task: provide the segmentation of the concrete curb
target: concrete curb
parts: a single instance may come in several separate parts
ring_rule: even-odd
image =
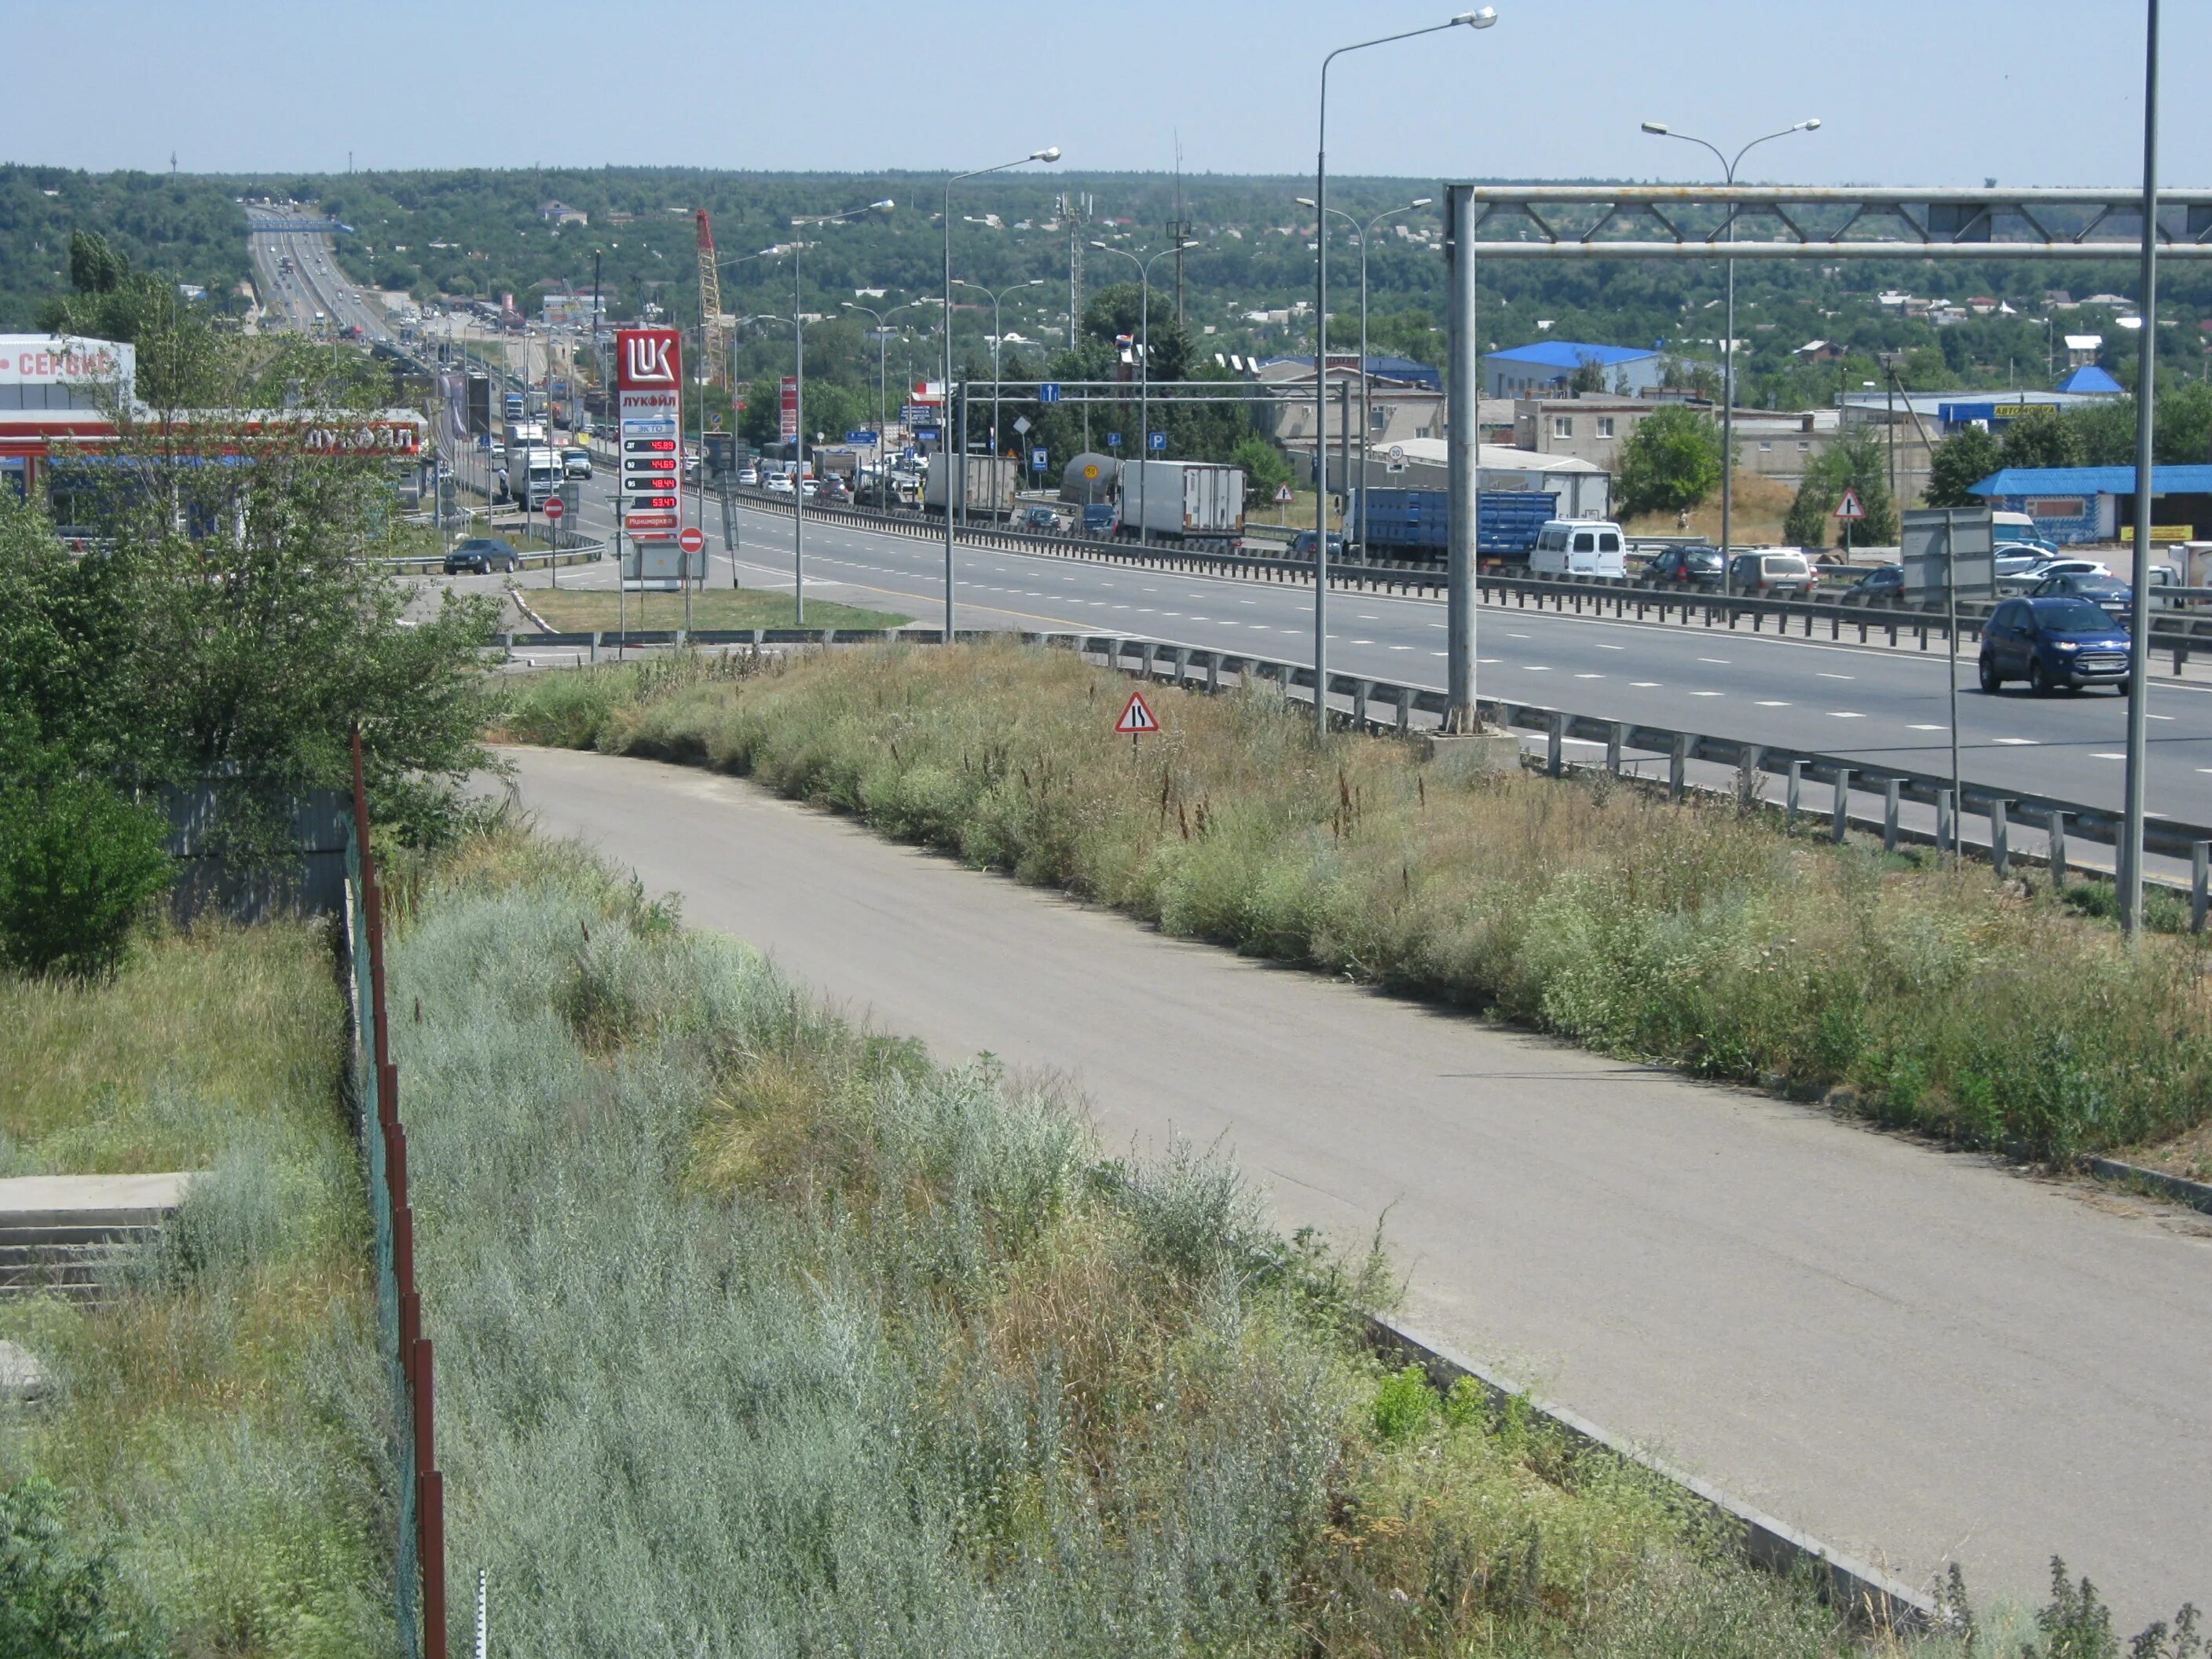
[[[1782,1577],[1808,1572],[1822,1598],[1860,1627],[1878,1632],[1923,1632],[1937,1628],[1942,1621],[1935,1603],[1905,1585],[1737,1500],[1711,1484],[1659,1461],[1602,1428],[1562,1407],[1538,1400],[1522,1387],[1404,1325],[1372,1315],[1368,1320],[1370,1344],[1378,1352],[1420,1365],[1439,1391],[1447,1391],[1462,1377],[1472,1378],[1498,1407],[1514,1401],[1565,1433],[1579,1448],[1599,1452],[1650,1472],[1688,1492],[1735,1534],[1736,1547],[1751,1564]]]
[[[2112,1158],[2093,1158],[2085,1160],[2085,1168],[2100,1181],[2147,1190],[2155,1195],[2212,1214],[2212,1185]]]
[[[542,632],[551,634],[561,631],[551,627],[540,615],[529,606],[523,596],[523,590],[518,587],[508,591],[515,605]]]

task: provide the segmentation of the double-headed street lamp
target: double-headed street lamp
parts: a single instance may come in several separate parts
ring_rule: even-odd
[[[943,422],[939,453],[949,457],[952,428],[951,402],[953,380],[951,276],[951,186],[966,179],[1011,169],[1031,161],[1056,162],[1061,155],[1059,146],[1048,146],[1010,161],[951,176],[945,185],[943,215],[944,233],[943,280],[944,333]],[[954,471],[948,459],[945,499],[945,555],[944,638],[948,646],[953,641],[956,620],[955,592],[955,529],[953,517]],[[968,459],[963,452],[958,458],[958,475],[963,497]]]
[[[870,316],[875,323],[879,343],[879,373],[878,440],[879,480],[886,445],[887,422],[887,319],[902,310],[937,303],[933,298],[905,302],[882,311],[850,301],[841,301],[841,307]]]
[[[1000,354],[1003,336],[1000,317],[1000,304],[1005,293],[1045,285],[1044,279],[1034,279],[1013,284],[995,292],[983,285],[962,279],[952,279],[952,286],[969,288],[984,294],[991,300],[994,307],[993,344],[993,395],[991,438],[994,459],[1000,441]]]
[[[794,353],[793,500],[794,515],[794,626],[804,627],[804,577],[803,545],[805,465],[804,379],[804,319],[800,295],[800,256],[807,243],[794,241],[760,251],[762,255],[789,254],[793,268]],[[790,221],[794,228],[834,224],[855,219],[873,212],[889,212],[896,204],[888,198],[837,214],[798,216]]]
[[[1325,210],[1345,220],[1358,240],[1360,255],[1360,334],[1361,422],[1359,514],[1357,539],[1364,557],[1368,520],[1367,454],[1374,434],[1371,416],[1371,380],[1368,362],[1368,249],[1371,232],[1387,219],[1431,205],[1432,198],[1424,198],[1375,216],[1363,225],[1352,214],[1334,208]],[[1297,198],[1297,204],[1319,209],[1315,200]],[[1348,453],[1346,487],[1350,489]]]
[[[1315,714],[1316,732],[1326,734],[1328,679],[1326,620],[1328,575],[1328,492],[1326,487],[1326,434],[1328,375],[1326,128],[1328,70],[1335,58],[1347,53],[1460,27],[1486,30],[1498,21],[1495,8],[1487,6],[1454,15],[1444,22],[1349,45],[1328,53],[1321,65],[1316,198],[1316,526],[1314,625]]]
[[[1149,270],[1152,264],[1177,251],[1173,247],[1159,250],[1146,258],[1102,240],[1091,241],[1091,247],[1129,258],[1138,266],[1140,276],[1140,306],[1139,336],[1136,344],[1139,364],[1140,425],[1137,477],[1140,546],[1149,543],[1149,526],[1145,511],[1146,469],[1143,463],[1150,459],[1149,397]]]
[[[1732,543],[1733,410],[1735,404],[1735,259],[1731,257],[1726,261],[1726,319],[1723,347],[1723,440],[1722,546],[1723,595],[1731,591]],[[1698,144],[1710,150],[1723,165],[1726,184],[1733,187],[1737,166],[1755,146],[1797,132],[1815,131],[1822,125],[1819,118],[1811,118],[1751,141],[1729,157],[1709,141],[1674,131],[1664,122],[1646,121],[1640,124],[1643,132]],[[1731,202],[1724,222],[1726,241],[1734,243],[1736,206]]]

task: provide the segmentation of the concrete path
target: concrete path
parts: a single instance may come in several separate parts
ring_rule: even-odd
[[[860,827],[701,771],[576,753],[516,750],[520,796],[548,833],[579,836],[684,902],[688,921],[741,935],[848,1008],[954,1060],[988,1049],[1014,1066],[1063,1072],[1086,1093],[1109,1146],[1156,1147],[1172,1133],[1226,1147],[1271,1193],[1278,1218],[1363,1243],[1379,1220],[1410,1281],[1414,1322],[1841,1549],[1919,1584],[1957,1558],[1978,1591],[2041,1600],[2052,1552],[2097,1580],[2130,1629],[2212,1588],[2212,1230],[2199,1217],[2021,1176],[1747,1092],[1700,1085],[1146,932],[1125,920],[878,839]]]

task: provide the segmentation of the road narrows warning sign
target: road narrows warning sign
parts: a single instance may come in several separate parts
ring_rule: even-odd
[[[1866,517],[1865,509],[1854,488],[1847,488],[1834,514],[1839,520],[1861,520]]]
[[[1116,734],[1137,735],[1158,732],[1160,728],[1157,719],[1139,691],[1133,693],[1114,729]]]

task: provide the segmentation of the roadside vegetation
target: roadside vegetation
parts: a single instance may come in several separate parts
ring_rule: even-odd
[[[406,912],[393,956],[397,1049],[413,1105],[418,1261],[438,1354],[452,1560],[486,1566],[503,1644],[546,1658],[740,1653],[1113,1656],[1828,1656],[1869,1650],[1803,1589],[1741,1566],[1669,1486],[1559,1441],[1537,1420],[1376,1363],[1358,1340],[1358,1316],[1385,1288],[1380,1263],[1272,1232],[1234,1170],[1182,1148],[1155,1164],[1103,1159],[1073,1103],[981,1061],[951,1069],[807,1001],[742,945],[694,932],[580,852],[509,832],[470,843],[395,885]],[[1949,1638],[1893,1645],[1932,1657],[1962,1650]]]
[[[754,775],[781,792],[857,813],[886,833],[1110,904],[1168,931],[1423,997],[1465,1004],[1611,1052],[1814,1097],[1888,1123],[2051,1158],[2162,1139],[2212,1115],[2212,1015],[2195,940],[2154,935],[2131,954],[2112,927],[2032,878],[2001,884],[1989,873],[1784,833],[1774,813],[1726,801],[1672,804],[1607,778],[1558,781],[1518,774],[1465,787],[1438,782],[1410,744],[1346,733],[1316,744],[1305,718],[1263,692],[1211,699],[1158,687],[1149,694],[1166,730],[1137,751],[1109,732],[1129,684],[1064,653],[994,646],[811,653],[777,663],[684,663],[537,675],[508,685],[503,728],[510,738],[678,760]]]
[[[389,1554],[394,1517],[361,1176],[340,1096],[343,1023],[325,935],[310,925],[285,923],[166,934],[136,948],[112,979],[93,983],[0,975],[0,1175],[202,1171],[158,1249],[125,1268],[106,1302],[84,1305],[47,1296],[0,1301],[0,1334],[36,1355],[51,1384],[43,1402],[0,1407],[0,1652],[125,1659],[164,1653],[256,1659],[337,1659],[394,1653]]]

